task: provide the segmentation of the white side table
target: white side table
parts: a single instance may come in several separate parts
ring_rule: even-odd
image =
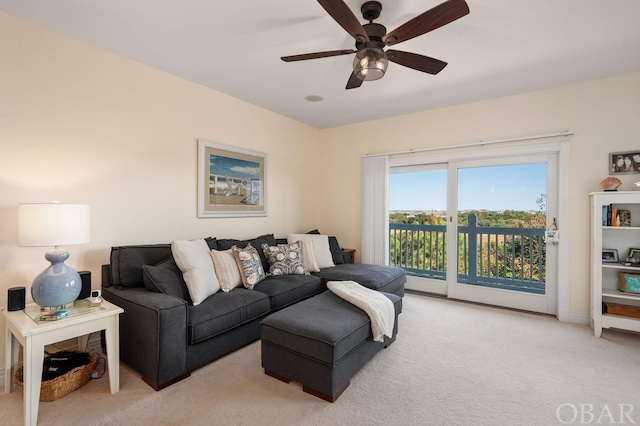
[[[70,310],[70,315],[57,321],[38,321],[39,307],[34,304],[28,304],[23,311],[3,312],[6,320],[5,339],[5,393],[12,392],[12,378],[17,367],[19,350],[18,343],[23,346],[24,413],[25,425],[36,425],[37,421],[45,345],[51,344],[98,331],[105,330],[110,388],[112,394],[119,391],[119,314],[124,312],[122,308],[105,301],[98,307],[90,307],[87,299],[74,302],[74,306]]]

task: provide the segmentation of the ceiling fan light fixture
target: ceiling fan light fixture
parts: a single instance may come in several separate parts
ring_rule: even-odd
[[[368,47],[357,52],[353,62],[353,70],[358,79],[365,81],[370,81],[379,79],[383,77],[388,67],[388,60],[386,55],[382,48],[374,47]]]

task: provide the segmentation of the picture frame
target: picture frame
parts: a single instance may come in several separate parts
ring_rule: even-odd
[[[632,263],[640,263],[640,248],[630,248],[628,258],[630,258],[632,259]]]
[[[605,263],[615,263],[619,262],[618,252],[617,249],[602,249],[602,262]]]
[[[610,153],[608,158],[609,162],[608,166],[610,174],[625,174],[640,173],[640,151],[625,151],[619,152]]]
[[[197,187],[198,195],[197,218],[232,217],[251,217],[267,215],[266,194],[266,182],[267,154],[259,152],[226,145],[198,138],[198,182]]]
[[[631,213],[629,210],[620,209],[616,210],[620,220],[620,226],[623,227],[630,227],[631,225]]]

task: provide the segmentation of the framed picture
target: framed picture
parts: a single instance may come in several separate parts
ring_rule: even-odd
[[[640,248],[630,248],[629,254],[629,258],[633,259],[630,261],[633,263],[640,263]]]
[[[619,174],[640,173],[640,151],[625,152],[609,153],[609,174]]]
[[[617,209],[617,214],[620,220],[620,226],[626,227],[630,227],[631,225],[631,213],[629,210]]]
[[[617,249],[602,249],[602,262],[619,262]]]
[[[222,217],[266,216],[266,176],[267,154],[224,145],[204,140],[198,140],[198,218]]]

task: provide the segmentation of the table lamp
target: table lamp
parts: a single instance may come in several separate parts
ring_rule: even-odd
[[[42,307],[51,308],[61,307],[76,300],[82,288],[81,278],[75,270],[63,263],[70,256],[67,250],[59,248],[58,246],[88,243],[90,239],[90,206],[82,204],[44,203],[40,204],[18,204],[18,245],[26,247],[54,247],[45,253],[45,259],[52,263],[34,279],[31,289],[33,301]]]

